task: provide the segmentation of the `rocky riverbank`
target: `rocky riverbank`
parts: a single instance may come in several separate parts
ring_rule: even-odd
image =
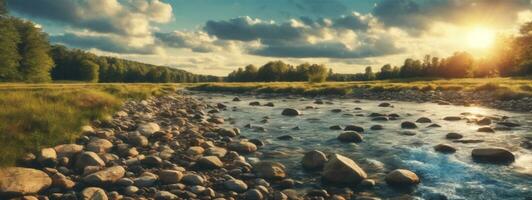
[[[301,161],[301,170],[314,171],[321,174],[321,183],[317,183],[316,188],[301,192],[293,189],[299,184],[297,180],[292,179],[283,163],[268,161],[260,161],[249,158],[259,153],[264,142],[256,139],[247,139],[241,135],[239,128],[227,128],[224,118],[217,114],[229,108],[222,103],[210,104],[188,96],[180,95],[170,95],[137,102],[133,101],[128,102],[108,121],[97,121],[83,128],[84,134],[74,143],[60,145],[27,155],[18,161],[18,167],[0,169],[0,198],[33,199],[85,199],[96,200],[119,199],[158,199],[162,200],[185,199],[246,199],[253,200],[272,199],[276,200],[295,199],[377,199],[380,198],[358,191],[362,188],[371,188],[376,185],[368,173],[353,160],[343,155],[334,153],[329,155],[317,150],[306,152]],[[423,181],[418,175],[407,169],[394,169],[382,178],[390,188],[410,188]],[[481,148],[472,152],[472,157],[480,162],[499,163],[513,162],[515,156],[507,150],[500,148]],[[346,143],[357,143],[363,141],[364,128],[353,125],[346,127],[335,127],[344,130],[336,139]],[[417,123],[426,123],[427,119],[420,118],[420,122],[404,122],[400,125],[405,129],[415,129]],[[290,117],[301,115],[298,109],[288,109],[278,114]],[[377,114],[371,118],[392,120],[398,116]],[[452,153],[452,147],[441,145],[434,148],[441,152]],[[493,122],[489,119],[477,123],[485,124]],[[408,199],[409,195],[397,197]],[[458,135],[449,135],[456,139]],[[324,103],[318,100],[315,104]]]

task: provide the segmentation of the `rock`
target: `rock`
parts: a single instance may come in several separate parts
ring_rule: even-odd
[[[368,177],[364,170],[359,167],[356,162],[348,158],[338,154],[335,154],[330,157],[329,161],[325,164],[322,176],[323,180],[335,184],[342,184],[342,185],[346,184],[350,185],[351,184],[357,184]]]
[[[332,125],[334,126],[330,126],[329,129],[332,130],[342,130],[343,129],[342,126],[338,125]]]
[[[241,101],[239,97],[235,97],[231,100],[234,101]]]
[[[323,152],[317,150],[313,150],[306,153],[305,154],[301,162],[304,169],[311,170],[322,169],[325,164],[328,160],[326,156]]]
[[[481,132],[492,133],[496,132],[490,127],[481,127],[479,128],[478,128],[477,132]]]
[[[496,124],[502,125],[508,127],[518,127],[521,125],[516,123],[510,122],[499,122]]]
[[[450,132],[452,133],[448,133],[446,136],[447,139],[459,139],[463,138],[463,135],[462,135],[458,133]]]
[[[139,188],[135,186],[128,186],[124,188],[124,194],[129,195],[127,196],[132,196],[136,194],[139,190]]]
[[[15,167],[8,167],[0,169],[0,197],[5,196],[20,196],[30,194],[35,194],[50,187],[52,183],[52,179],[44,172],[39,170],[29,168]]]
[[[174,170],[161,170],[159,173],[159,177],[160,181],[164,184],[175,184],[180,182],[183,177],[183,176],[182,172]]]
[[[188,148],[186,152],[189,155],[195,156],[196,155],[200,155],[204,153],[205,151],[203,147],[197,146],[192,146]]]
[[[145,158],[141,160],[141,164],[145,166],[152,167],[159,167],[163,164],[163,160],[160,157],[152,155],[150,156],[143,157]]]
[[[289,108],[287,108],[282,111],[282,115],[287,116],[296,116],[301,115],[301,112],[295,109]]]
[[[147,136],[151,135],[156,132],[159,131],[160,131],[160,126],[158,124],[151,122],[147,123],[145,123],[138,126],[137,131],[139,131],[142,135]]]
[[[386,175],[385,180],[389,185],[396,186],[410,186],[418,184],[420,181],[418,177],[415,173],[405,169],[396,169]]]
[[[363,187],[370,188],[375,186],[376,184],[375,180],[369,179],[365,179],[359,184]]]
[[[201,176],[194,174],[189,173],[189,174],[184,175],[182,179],[183,183],[184,183],[188,185],[202,185],[204,184],[204,180]]]
[[[336,113],[338,113],[342,112],[342,109],[332,109],[331,112]]]
[[[374,121],[387,121],[390,119],[388,117],[382,116],[378,116],[380,117],[375,117],[370,120]]]
[[[148,172],[144,172],[137,178],[133,179],[134,183],[134,185],[141,188],[144,187],[149,187],[153,186],[158,179],[158,176],[152,173]]]
[[[457,139],[459,140],[455,140],[452,142],[459,143],[463,143],[467,144],[476,143],[481,143],[485,141],[483,140],[467,139]]]
[[[445,144],[439,144],[435,146],[434,145],[434,150],[442,153],[452,153],[456,152],[456,148],[452,147],[451,145]]]
[[[264,198],[263,194],[257,189],[252,189],[250,190],[246,192],[245,192],[243,196],[245,200],[263,200]]]
[[[171,193],[172,192],[164,191],[158,191],[155,195],[155,200],[175,200],[180,198],[176,195]]]
[[[58,187],[62,189],[69,190],[73,188],[73,187],[77,184],[71,180],[64,175],[60,173],[56,173],[51,176],[52,180],[52,183],[53,187]]]
[[[409,136],[413,136],[417,134],[416,132],[412,131],[402,131],[398,134]]]
[[[344,131],[355,131],[357,132],[362,133],[364,132],[364,128],[360,127],[361,126],[351,125],[347,125],[344,129]]]
[[[473,149],[471,154],[473,158],[474,161],[478,162],[482,162],[496,164],[507,164],[511,163],[515,161],[515,157],[513,153],[506,149],[497,147],[490,147],[486,148],[481,148]]]
[[[129,134],[128,139],[129,144],[133,146],[140,147],[144,147],[148,146],[149,142],[147,138],[146,137],[142,135],[137,133],[138,134]]]
[[[293,140],[293,137],[289,135],[285,135],[277,137],[277,139],[282,140]]]
[[[267,103],[263,105],[269,107],[274,107],[274,103],[270,102]]]
[[[438,128],[442,126],[438,124],[433,123],[435,124],[432,124],[426,127],[431,128]]]
[[[415,123],[407,121],[401,123],[401,128],[406,129],[416,129],[417,127],[417,125]]]
[[[220,128],[218,131],[218,133],[220,136],[233,137],[237,136],[238,134],[232,129]]]
[[[224,157],[227,153],[227,150],[225,148],[215,147],[211,147],[209,148],[205,151],[205,155],[212,156],[218,156],[220,158]]]
[[[81,133],[87,135],[93,134],[95,131],[93,127],[89,125],[84,125],[86,126],[82,126],[81,129]]]
[[[251,153],[256,151],[257,150],[257,146],[254,144],[250,142],[244,141],[240,141],[238,142],[233,142],[228,145],[228,149],[235,151],[239,153]]]
[[[109,140],[105,139],[98,138],[90,141],[89,144],[86,145],[86,150],[89,151],[91,151],[100,154],[108,152],[113,146],[113,145]]]
[[[416,120],[417,123],[431,123],[432,122],[431,119],[430,119],[426,117],[422,117]]]
[[[102,187],[111,185],[116,182],[123,177],[124,177],[125,173],[125,169],[121,166],[113,166],[115,167],[110,167],[105,169],[88,175],[83,178],[83,182],[84,182],[90,185],[97,186],[102,186]]]
[[[385,128],[381,125],[374,125],[370,127],[370,130],[381,130]]]
[[[224,182],[224,187],[229,190],[232,191],[234,191],[240,193],[246,191],[248,188],[247,184],[244,181],[236,179],[231,179]]]
[[[254,101],[252,102],[250,102],[249,105],[252,106],[260,106],[260,102]]]
[[[258,177],[268,179],[281,179],[286,177],[285,169],[286,169],[284,165],[278,162],[262,161],[255,164],[253,169]]]
[[[274,192],[273,196],[273,200],[288,200],[288,196],[282,192],[281,191],[278,191]]]
[[[359,133],[352,131],[348,131],[350,132],[344,132],[340,134],[337,138],[339,141],[349,143],[357,143],[362,142],[363,138]]]
[[[78,156],[76,161],[75,166],[78,170],[83,170],[85,167],[90,166],[94,166],[101,167],[105,166],[105,163],[96,153],[92,152],[83,152]]]
[[[217,103],[216,106],[218,109],[225,109],[228,107],[222,103]]]
[[[82,145],[74,144],[63,144],[61,145],[55,146],[54,149],[56,151],[58,159],[59,158],[66,157],[71,158],[79,153],[83,151],[84,147]]]
[[[448,117],[444,117],[443,120],[450,121],[458,121],[462,119],[462,117],[458,116],[446,116]]]
[[[483,118],[477,121],[477,125],[483,125],[481,126],[490,125],[492,123],[491,119],[486,117]]]
[[[392,105],[390,103],[384,102],[382,103],[381,103],[377,106],[382,107],[389,107]]]
[[[44,148],[40,150],[37,156],[37,160],[41,165],[46,166],[55,166],[57,162],[57,156],[56,151],[52,148]]]
[[[205,156],[201,158],[196,162],[196,166],[201,169],[215,169],[222,168],[223,166],[223,162],[216,156]]]
[[[89,188],[85,188],[81,193],[82,199],[85,200],[108,200],[107,194],[106,193],[103,189],[96,187],[87,187]]]

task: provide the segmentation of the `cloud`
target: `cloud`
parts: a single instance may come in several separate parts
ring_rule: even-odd
[[[352,14],[333,19],[321,18],[315,20],[307,17],[303,17],[299,19],[292,19],[287,22],[281,23],[276,23],[272,21],[265,21],[246,16],[232,19],[225,21],[208,21],[204,28],[207,33],[223,40],[231,40],[247,42],[254,41],[258,41],[260,45],[254,48],[247,49],[249,53],[262,56],[291,57],[303,58],[314,57],[349,58],[357,58],[378,56],[398,53],[404,50],[395,45],[392,39],[392,35],[388,35],[384,33],[379,33],[372,29],[371,24],[374,20],[371,15],[362,15],[358,13],[352,13]]]
[[[465,24],[480,23],[503,26],[516,19],[518,11],[529,10],[532,8],[532,3],[528,0],[509,0],[505,1],[495,0],[462,0],[464,1],[452,0],[420,1],[408,0],[381,0],[374,8],[372,13],[380,22],[389,27],[398,27],[406,30],[413,34],[418,34],[428,29],[434,22],[439,21],[455,24]]]
[[[160,42],[168,47],[179,48],[186,48],[190,49],[195,52],[202,52],[202,53],[219,51],[223,49],[228,45],[226,41],[218,40],[212,37],[206,33],[199,31],[195,32],[177,31],[167,33],[156,33],[155,35]]]
[[[84,48],[97,48],[106,51],[121,53],[150,53],[155,49],[156,41],[153,35],[154,24],[159,23],[168,23],[172,18],[172,6],[159,0],[129,0],[125,1],[113,0],[7,0],[9,8],[20,14],[61,23],[73,28],[77,32],[87,32],[91,35],[67,33],[63,35],[54,36],[53,39],[66,45]]]
[[[288,1],[290,2],[296,6],[299,10],[321,16],[326,16],[337,15],[339,14],[348,12],[348,10],[347,6],[342,3],[341,1],[337,0],[292,0]]]
[[[161,53],[162,49],[156,45],[151,45],[133,46],[129,44],[130,40],[113,35],[102,35],[71,33],[66,33],[61,35],[54,35],[50,36],[50,40],[55,43],[65,44],[75,48],[88,49],[95,48],[104,51],[117,53],[136,54],[154,54]]]

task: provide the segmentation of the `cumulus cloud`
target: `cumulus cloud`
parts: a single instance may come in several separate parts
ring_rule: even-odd
[[[164,23],[169,22],[172,18],[172,6],[159,0],[129,0],[125,1],[113,0],[7,0],[9,8],[21,14],[62,23],[76,29],[89,31],[90,32],[111,35],[106,37],[101,35],[96,38],[108,41],[120,37],[132,41],[128,42],[113,43],[119,45],[127,45],[114,48],[106,48],[112,49],[117,52],[121,50],[131,50],[136,49],[140,52],[144,52],[147,47],[154,44],[154,40],[152,32],[154,28],[153,23]],[[89,45],[85,42],[94,40],[95,36],[66,34],[55,38],[63,38],[62,41],[78,45],[80,44]],[[95,45],[96,49],[105,45]],[[80,41],[74,41],[76,39]]]
[[[204,32],[200,31],[195,32],[177,31],[166,33],[156,33],[155,36],[165,45],[169,47],[178,48],[188,48],[195,52],[203,52],[201,53],[220,51],[231,45],[230,42],[216,39]]]
[[[532,2],[529,0],[509,0],[505,1],[495,0],[448,0],[426,1],[402,0],[382,0],[376,4],[372,12],[375,17],[386,26],[403,28],[407,30],[411,33],[418,34],[426,30],[436,21],[440,21],[455,24],[469,24],[473,22],[480,23],[488,23],[494,25],[506,25],[511,21],[515,21],[518,12],[524,10],[530,10],[532,7]]]
[[[272,21],[265,21],[246,16],[232,19],[225,21],[208,21],[203,29],[211,35],[223,40],[250,41],[259,41],[260,45],[255,48],[249,49],[249,53],[257,55],[281,57],[296,57],[300,58],[311,57],[354,58],[369,57],[393,54],[403,51],[402,49],[396,46],[392,39],[392,35],[387,35],[383,33],[377,33],[371,30],[371,24],[374,19],[369,15],[362,15],[358,13],[353,14],[332,19],[322,18],[314,20],[309,18],[292,19],[284,23],[276,23]]]
[[[127,39],[114,35],[89,34],[69,33],[63,33],[65,34],[51,36],[50,39],[52,42],[57,43],[64,44],[72,47],[84,49],[90,49],[95,48],[103,51],[124,53],[131,54],[154,54],[161,53],[163,50],[159,46],[153,44],[149,44],[140,46],[133,46],[129,44],[131,42]]]

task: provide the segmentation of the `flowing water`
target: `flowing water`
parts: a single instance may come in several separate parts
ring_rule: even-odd
[[[286,166],[290,177],[304,182],[301,190],[319,186],[319,173],[311,173],[303,171],[300,162],[304,152],[317,149],[326,153],[339,153],[356,161],[368,174],[369,178],[377,180],[377,186],[369,191],[382,198],[398,196],[407,191],[394,189],[386,185],[383,180],[387,172],[399,168],[409,169],[418,175],[422,182],[412,191],[408,191],[411,195],[424,199],[494,199],[526,199],[532,197],[532,151],[519,145],[532,137],[532,113],[516,113],[479,107],[470,107],[394,101],[389,101],[394,107],[378,107],[379,101],[347,99],[330,99],[331,104],[316,105],[311,98],[273,98],[263,99],[251,96],[241,96],[239,102],[231,101],[234,96],[229,95],[197,93],[196,96],[212,103],[224,103],[229,109],[218,114],[233,124],[227,126],[240,128],[242,136],[249,138],[258,138],[267,144],[259,149],[262,155],[249,159],[271,160],[281,162]],[[497,165],[476,163],[471,160],[471,149],[479,147],[503,147],[512,151],[516,156],[516,162],[510,165]],[[480,126],[465,120],[455,121],[442,120],[447,116],[460,116],[473,119],[482,116],[500,117],[507,116],[509,121],[516,122],[522,126],[510,130],[488,133],[476,132]],[[363,142],[356,144],[341,143],[335,139],[341,131],[328,129],[334,125],[357,125],[365,128]],[[405,130],[400,128],[401,121],[415,121],[420,117],[428,117],[441,128],[427,128],[428,124],[417,123],[416,135],[410,136],[399,134]],[[480,143],[455,143],[444,138],[448,132],[455,132],[464,135],[464,139],[472,139],[485,140]],[[373,121],[367,116],[371,113],[399,114],[398,120],[382,121]],[[447,143],[457,148],[457,152],[453,154],[444,154],[433,151],[433,146],[441,143]],[[281,116],[283,108],[296,108],[303,112],[302,116],[293,117]],[[276,107],[254,106],[247,105],[252,101],[258,101],[262,103],[273,102]],[[265,127],[267,132],[258,132],[253,129],[244,127],[248,124]],[[383,130],[374,131],[369,129],[375,123],[384,126]],[[294,136],[293,140],[284,141],[275,138],[284,135]],[[341,113],[332,113],[331,109],[342,109]],[[305,109],[306,106],[314,106],[318,109]],[[265,117],[269,118],[268,123],[261,122]],[[301,130],[293,130],[297,125]],[[358,107],[363,110],[354,110]]]

